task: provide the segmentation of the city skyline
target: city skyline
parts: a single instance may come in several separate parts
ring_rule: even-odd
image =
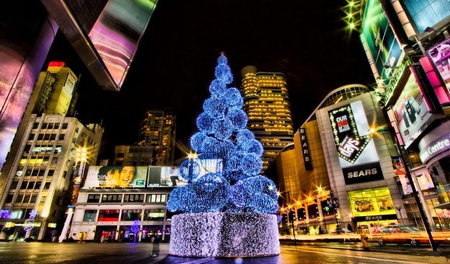
[[[239,88],[241,80],[240,72],[243,67],[252,65],[263,71],[276,71],[284,73],[286,77],[294,124],[294,132],[303,123],[326,94],[340,86],[353,83],[360,83],[370,86],[374,81],[357,33],[350,34],[344,21],[346,1],[337,1],[330,4],[325,1],[310,3],[293,3],[289,1],[282,1],[268,8],[268,1],[247,1],[243,4],[236,1],[219,1],[212,3],[204,1],[167,3],[160,1],[155,11],[132,64],[122,89],[119,93],[101,90],[76,56],[62,34],[58,34],[47,60],[62,60],[78,74],[82,75],[78,89],[80,96],[78,106],[79,118],[86,123],[104,122],[105,132],[100,158],[111,158],[115,145],[134,144],[138,139],[140,121],[147,110],[172,107],[177,117],[177,141],[183,145],[189,146],[189,137],[196,132],[195,123],[196,117],[202,110],[202,103],[207,96],[209,83],[214,77],[213,69],[216,57],[223,51],[229,59],[231,70],[234,76],[234,86]]]

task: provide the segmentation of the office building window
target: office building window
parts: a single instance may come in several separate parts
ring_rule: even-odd
[[[144,194],[128,194],[124,195],[124,202],[128,203],[139,202],[143,202],[144,200]]]
[[[138,209],[126,209],[122,210],[122,215],[121,220],[124,221],[128,221],[141,220],[142,212],[142,210]]]
[[[90,203],[98,203],[100,200],[100,194],[90,194],[89,193],[87,202]]]
[[[111,202],[111,203],[116,202],[121,202],[122,200],[122,194],[104,194],[102,197],[102,203],[106,203]]]
[[[90,222],[95,221],[97,212],[97,210],[85,210],[83,218],[83,222]]]
[[[166,194],[148,194],[147,197],[147,202],[150,203],[162,203],[166,202]]]
[[[150,220],[159,221],[163,221],[164,219],[165,213],[165,209],[159,208],[161,209],[146,209],[144,215],[144,220]]]
[[[119,210],[100,210],[99,214],[98,221],[118,221],[119,219]]]

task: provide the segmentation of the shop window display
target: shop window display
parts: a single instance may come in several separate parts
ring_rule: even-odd
[[[357,217],[362,216],[381,215],[394,214],[396,213],[388,187],[382,187],[384,188],[367,189],[349,192],[348,194],[353,216]]]

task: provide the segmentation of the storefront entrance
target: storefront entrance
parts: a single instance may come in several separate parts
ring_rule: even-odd
[[[116,226],[97,226],[94,238],[94,241],[99,242],[114,242],[116,239]]]

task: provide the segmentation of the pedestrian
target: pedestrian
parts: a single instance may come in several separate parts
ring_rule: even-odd
[[[160,239],[158,235],[158,232],[154,232],[154,233],[151,239],[152,243],[153,243],[152,248],[152,252],[151,257],[157,257],[159,254],[159,243]]]

